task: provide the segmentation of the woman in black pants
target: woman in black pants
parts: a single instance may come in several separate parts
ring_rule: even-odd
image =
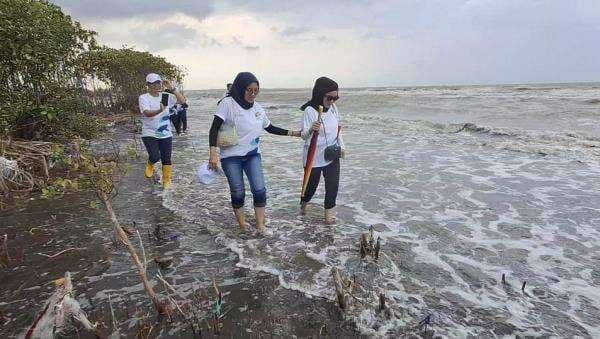
[[[316,80],[312,93],[312,98],[300,108],[304,111],[301,137],[305,140],[303,158],[303,163],[306,167],[307,154],[313,132],[318,132],[317,147],[313,166],[304,197],[301,200],[301,213],[305,214],[308,203],[314,195],[322,174],[324,178],[325,184],[324,218],[326,224],[335,224],[335,209],[340,177],[340,157],[344,159],[345,153],[343,140],[339,132],[340,126],[340,117],[337,108],[333,103],[339,99],[338,92],[338,83],[328,78],[322,77]],[[340,156],[333,159],[325,159],[325,148],[337,144],[341,147]],[[318,106],[323,106],[323,113],[318,120]]]

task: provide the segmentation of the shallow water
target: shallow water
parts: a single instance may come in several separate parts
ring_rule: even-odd
[[[155,327],[151,337],[170,338],[189,338],[194,336],[188,325],[179,321],[172,323],[156,317],[127,251],[113,242],[113,228],[102,206],[95,208],[89,204],[98,201],[93,192],[81,191],[50,200],[38,199],[12,201],[7,209],[0,211],[0,230],[8,235],[10,262],[0,261],[0,338],[22,338],[55,289],[53,281],[64,276],[66,270],[72,273],[74,295],[93,323],[99,322],[99,332],[107,336],[113,331],[109,300],[110,295],[119,332],[125,337],[134,337],[139,334],[138,318]],[[118,195],[113,200],[113,206],[122,225],[131,231],[139,229],[148,261],[148,276],[155,291],[166,299],[164,288],[155,277],[159,270],[152,259],[158,255],[171,255],[174,259],[171,266],[159,271],[177,290],[179,294],[189,299],[192,293],[201,293],[203,302],[214,302],[213,278],[217,283],[224,296],[223,310],[229,310],[222,320],[223,328],[218,332],[221,337],[267,336],[278,335],[288,337],[294,334],[306,338],[323,332],[335,337],[358,337],[352,323],[344,320],[333,304],[305,297],[301,294],[281,287],[276,276],[235,267],[238,255],[215,242],[215,236],[199,223],[189,222],[161,206],[163,192],[159,187],[148,182],[143,177],[143,163],[139,160],[122,178]],[[81,330],[78,334],[72,331],[61,337],[87,336]],[[212,337],[212,332],[203,324],[203,337]],[[52,258],[45,257],[56,254],[68,248],[78,248]],[[139,242],[135,236],[132,241],[139,252]],[[154,233],[157,226],[159,238]],[[196,309],[201,316],[203,311]]]
[[[302,145],[299,139],[265,135],[261,142],[269,197],[267,217],[275,235],[267,238],[241,237],[236,232],[225,179],[210,187],[197,184],[194,171],[207,157],[207,132],[220,92],[198,91],[188,92],[191,108],[188,114],[191,135],[179,139],[174,155],[175,172],[174,189],[163,197],[163,205],[191,223],[203,226],[224,245],[239,255],[239,266],[278,275],[282,285],[312,295],[333,299],[330,269],[335,265],[354,275],[368,291],[384,290],[403,320],[387,322],[370,307],[354,314],[364,333],[384,335],[387,331],[399,330],[431,314],[436,332],[454,337],[487,337],[507,334],[600,337],[600,268],[600,165],[599,103],[600,85],[574,85],[361,89],[341,90],[339,103],[348,158],[342,162],[341,190],[338,199],[338,225],[331,227],[321,224],[323,190],[320,186],[307,217],[298,216]],[[297,108],[309,94],[308,90],[263,90],[258,98],[276,126],[298,128],[301,114]],[[382,257],[378,264],[358,259],[358,237],[373,225],[382,242]],[[248,189],[246,206],[250,215],[251,197]],[[501,274],[506,274],[508,285],[500,283]],[[526,294],[521,293],[522,282],[526,281]],[[187,246],[197,246],[193,240]]]

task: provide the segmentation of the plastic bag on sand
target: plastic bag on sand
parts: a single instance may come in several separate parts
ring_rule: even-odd
[[[4,157],[0,157],[0,175],[2,178],[7,180],[12,178],[16,173],[18,170],[17,160],[10,160]]]
[[[220,169],[216,171],[209,169],[208,162],[204,162],[198,169],[197,174],[199,182],[205,185],[209,185],[215,183],[219,178],[220,177],[224,175],[224,174],[221,169]]]

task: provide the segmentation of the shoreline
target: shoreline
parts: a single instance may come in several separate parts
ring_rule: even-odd
[[[144,293],[128,253],[122,248],[115,248],[111,241],[112,227],[102,206],[94,209],[91,202],[96,200],[93,191],[79,191],[50,200],[35,197],[19,198],[9,202],[6,208],[0,212],[0,223],[7,225],[5,232],[9,235],[8,248],[12,258],[11,266],[0,268],[0,274],[13,278],[0,281],[0,312],[1,336],[13,337],[21,334],[31,323],[53,290],[52,281],[61,277],[68,271],[72,272],[75,296],[92,322],[98,321],[106,326],[98,329],[107,336],[112,331],[109,307],[105,299],[106,293],[110,293],[122,334],[134,335],[135,326],[130,327],[133,309],[148,313],[150,320],[155,312]],[[361,337],[353,323],[345,319],[333,301],[309,297],[299,292],[281,287],[277,276],[236,267],[239,258],[234,252],[215,243],[215,236],[201,230],[201,225],[190,224],[212,248],[207,255],[192,254],[185,246],[186,238],[198,236],[186,234],[180,226],[187,222],[162,206],[162,196],[146,185],[143,178],[143,162],[127,160],[127,165],[133,168],[127,173],[121,174],[120,193],[114,200],[115,210],[122,224],[129,226],[134,220],[143,237],[149,259],[155,254],[167,254],[175,257],[173,267],[163,271],[168,280],[171,274],[175,285],[187,289],[211,287],[209,273],[201,277],[194,262],[198,259],[204,266],[199,271],[214,269],[227,306],[232,309],[222,320],[223,326],[218,336],[229,337],[273,335],[291,337]],[[155,325],[158,337],[187,337],[193,334],[186,329],[173,327],[164,321]],[[152,243],[148,230],[158,226],[171,235],[172,240],[162,243]],[[111,134],[121,143],[132,134],[118,128]],[[68,248],[79,248],[51,258],[46,257]],[[157,268],[149,264],[148,273],[153,278]],[[157,291],[162,293],[162,288],[155,284]]]

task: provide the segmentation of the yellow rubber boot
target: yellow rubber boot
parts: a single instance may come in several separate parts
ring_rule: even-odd
[[[167,188],[169,187],[171,183],[172,173],[172,165],[162,165],[162,174],[163,174],[162,178],[163,188]]]
[[[145,177],[149,179],[153,177],[154,173],[154,164],[152,164],[148,162],[146,165],[145,170]]]

